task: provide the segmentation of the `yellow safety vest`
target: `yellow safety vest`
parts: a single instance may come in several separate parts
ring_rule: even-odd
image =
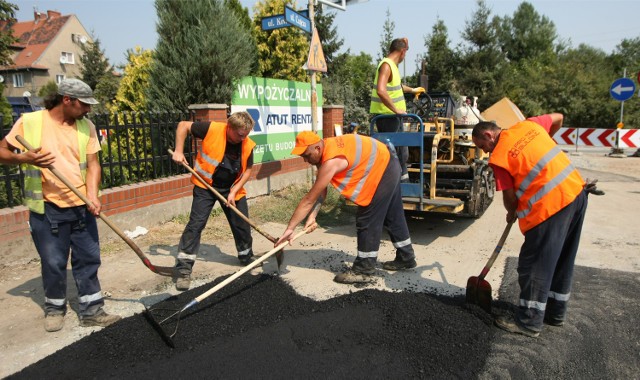
[[[25,177],[25,189],[24,204],[32,211],[39,214],[44,214],[44,200],[42,192],[42,177],[40,168],[33,165],[26,164],[22,166]],[[39,147],[41,143],[44,110],[23,114],[22,119],[24,134],[24,138],[34,147]],[[78,133],[79,153],[79,166],[83,180],[86,180],[87,163],[86,158],[86,150],[90,135],[90,127],[88,122],[84,119],[75,121]]]
[[[397,109],[401,111],[406,111],[406,105],[399,72],[397,65],[389,58],[384,58],[379,64],[377,68],[373,87],[371,93],[370,113],[375,114],[394,114],[386,105],[385,107],[378,95],[377,90],[379,71],[382,64],[386,62],[390,66],[392,74],[392,78],[391,82],[387,83],[387,92]]]

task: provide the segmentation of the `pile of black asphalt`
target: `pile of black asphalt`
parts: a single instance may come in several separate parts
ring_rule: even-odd
[[[208,378],[367,378],[517,378],[521,379],[594,378],[636,378],[640,372],[640,335],[638,326],[640,278],[637,274],[577,267],[568,320],[564,327],[546,326],[539,338],[532,338],[506,333],[492,325],[493,317],[476,307],[464,304],[464,297],[441,297],[423,293],[405,292],[393,293],[365,288],[346,295],[319,302],[300,296],[280,278],[266,275],[244,275],[183,314],[173,340],[175,348],[169,347],[141,313],[94,333],[14,374],[9,378]],[[494,314],[512,313],[517,297],[517,277],[514,258],[508,260],[499,300],[494,301]],[[211,283],[153,305],[154,315],[168,314],[158,309],[179,309],[226,277],[222,277]],[[162,325],[170,335],[177,327],[173,321]]]

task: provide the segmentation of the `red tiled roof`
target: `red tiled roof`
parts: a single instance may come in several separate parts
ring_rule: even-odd
[[[11,46],[20,51],[14,60],[14,65],[6,66],[0,66],[1,69],[32,68],[37,69],[48,69],[41,65],[34,65],[34,63],[42,54],[48,45],[56,36],[67,21],[70,16],[61,16],[52,11],[52,17],[41,17],[37,20],[17,22],[12,26],[13,34],[19,41]],[[9,28],[5,25],[4,29]]]

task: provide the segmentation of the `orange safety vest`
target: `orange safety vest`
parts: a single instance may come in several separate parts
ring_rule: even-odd
[[[585,183],[580,174],[571,163],[567,155],[560,150],[544,128],[534,122],[528,121],[523,121],[508,129],[501,131],[498,142],[490,156],[489,163],[505,168],[514,178],[514,183],[516,194],[518,200],[517,213],[520,228],[523,233],[543,222],[566,206],[573,202],[583,189]]]
[[[209,185],[213,185],[212,177],[217,167],[223,159],[227,140],[227,131],[228,127],[226,123],[216,122],[211,122],[207,134],[202,142],[202,146],[196,157],[195,170]],[[241,171],[234,183],[238,181],[246,170],[246,166],[251,153],[256,144],[248,137],[242,142],[241,155]],[[194,174],[190,180],[193,184],[202,188],[206,188]],[[238,200],[247,194],[243,186],[237,193],[235,199]]]
[[[390,159],[390,154],[386,145],[370,137],[353,134],[346,135],[324,139],[324,149],[322,157],[322,162],[338,157],[344,157],[349,162],[346,169],[336,174],[331,180],[331,184],[346,198],[360,206],[368,206],[376,192],[377,187]]]

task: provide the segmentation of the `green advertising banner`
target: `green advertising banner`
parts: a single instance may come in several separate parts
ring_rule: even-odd
[[[254,163],[260,163],[278,160],[291,157],[290,152],[294,147],[296,134],[302,131],[312,130],[311,99],[311,87],[309,83],[254,77],[244,77],[237,84],[232,98],[231,112],[247,111],[256,122],[254,129],[250,134],[250,138],[257,144],[254,150]],[[320,126],[318,133],[322,136],[322,86],[317,84],[316,89],[318,102],[317,109],[318,126]]]

